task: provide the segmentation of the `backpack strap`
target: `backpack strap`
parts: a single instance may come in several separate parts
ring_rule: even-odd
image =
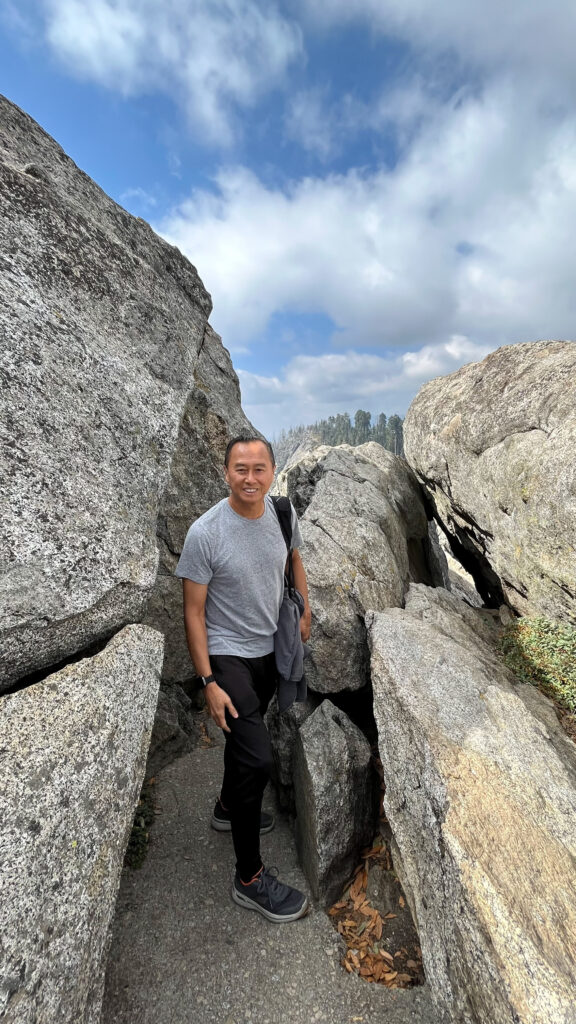
[[[295,590],[292,557],[292,507],[289,499],[284,496],[272,496],[272,500],[276,513],[288,551],[288,585],[291,590]]]

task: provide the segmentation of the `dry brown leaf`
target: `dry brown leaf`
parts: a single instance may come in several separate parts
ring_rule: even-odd
[[[399,973],[396,980],[398,984],[410,984],[413,980],[411,976],[403,973]]]
[[[388,952],[384,950],[380,950],[380,956],[391,964],[393,965],[394,963],[394,959],[392,955]]]
[[[355,928],[357,923],[355,920],[349,918],[341,922],[344,928]]]
[[[374,924],[373,929],[376,940],[380,940],[382,936],[383,922],[381,917],[378,913],[378,916]]]
[[[405,901],[403,896],[400,896],[398,901],[401,908],[402,906],[402,909],[405,905]]]
[[[353,973],[353,968],[351,964],[345,959],[342,962],[343,965],[349,973]]]
[[[370,850],[363,854],[363,857],[367,859],[368,858],[377,856],[382,853],[383,846],[373,846]]]
[[[373,917],[373,910],[366,901],[363,905],[358,908],[360,913],[367,917]]]
[[[414,970],[418,970],[419,968],[419,964],[415,961],[411,959],[410,959],[406,961],[406,967],[407,967]]]
[[[387,920],[395,918],[398,916],[396,914],[389,912],[383,918]]]
[[[350,888],[350,899],[355,900],[363,887],[362,882],[362,874],[359,872],[357,875],[355,880]]]

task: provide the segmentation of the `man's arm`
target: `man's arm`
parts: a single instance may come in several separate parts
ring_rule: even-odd
[[[205,606],[208,586],[183,578],[184,620],[189,651],[197,674],[204,677],[213,673],[210,664],[205,618]],[[237,719],[238,715],[229,696],[216,682],[211,682],[204,689],[206,701],[211,716],[218,726],[227,732],[231,731],[225,721],[225,712],[227,708],[232,716]]]
[[[300,621],[300,628],[302,641],[305,642],[310,638],[311,616],[311,612],[309,603],[307,583],[305,571],[298,548],[292,551],[292,558],[295,588],[304,596],[305,608]]]

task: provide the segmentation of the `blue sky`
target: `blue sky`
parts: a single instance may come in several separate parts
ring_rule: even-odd
[[[576,309],[576,60],[576,5],[570,0],[304,0],[276,4],[235,0],[0,0],[0,90],[34,117],[111,196],[182,249],[195,265],[214,300],[211,322],[230,351],[241,382],[244,409],[257,427],[273,436],[283,427],[358,408],[402,414],[423,382],[483,356],[500,345],[543,338],[573,338]]]

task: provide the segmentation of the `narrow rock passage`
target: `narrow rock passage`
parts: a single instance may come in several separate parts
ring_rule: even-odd
[[[339,963],[342,952],[339,938],[322,908],[314,907],[306,918],[280,926],[234,904],[229,894],[234,860],[231,836],[213,831],[208,824],[221,779],[223,742],[217,729],[208,727],[216,745],[197,749],[164,769],[157,777],[156,798],[159,809],[146,862],[139,872],[124,868],[114,924],[101,1024],[310,1024],[317,1021],[336,1024],[440,1024],[426,988],[392,992],[345,973]],[[300,888],[307,888],[297,861],[289,823],[278,816],[275,830],[261,839],[266,865],[278,865],[281,879]],[[273,796],[267,791],[264,806],[272,807]]]

